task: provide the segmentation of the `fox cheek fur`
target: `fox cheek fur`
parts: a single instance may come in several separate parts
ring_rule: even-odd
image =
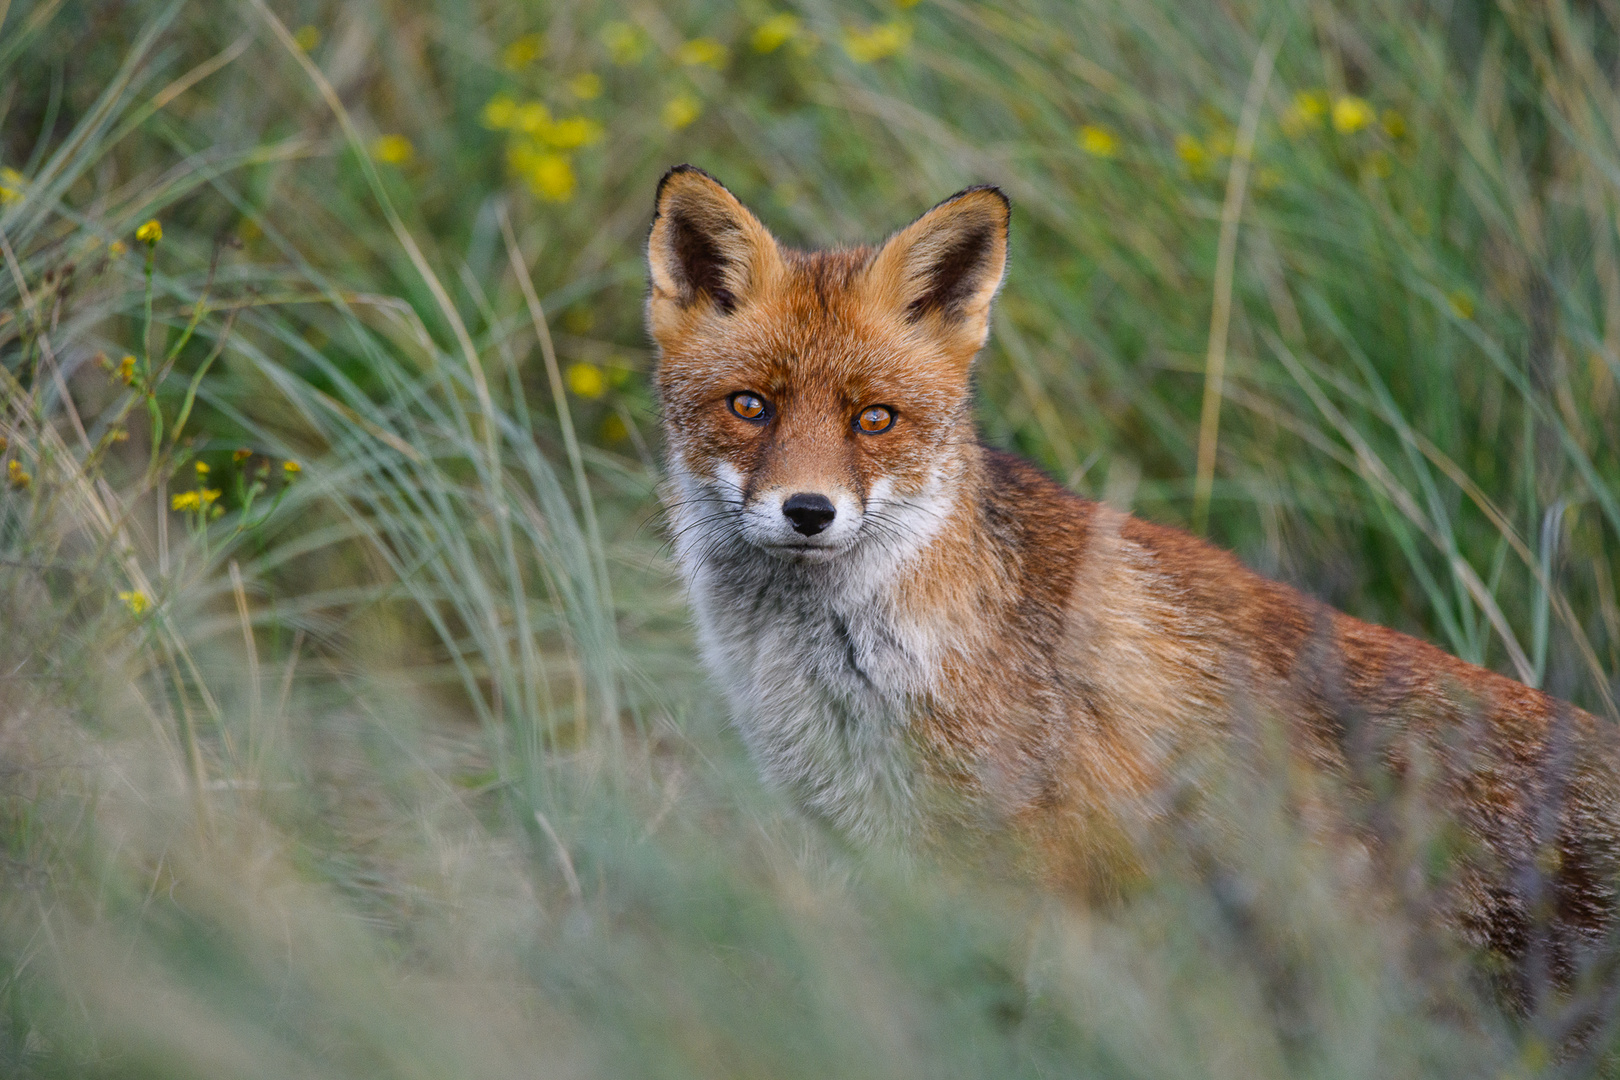
[[[706,662],[761,770],[814,814],[859,837],[925,841],[959,829],[1009,840],[1047,881],[1089,895],[1108,894],[1139,870],[1182,760],[1221,750],[1250,713],[1283,720],[1292,752],[1323,778],[1346,775],[1348,716],[1372,726],[1386,767],[1398,772],[1415,759],[1440,762],[1444,808],[1474,841],[1446,918],[1472,942],[1518,956],[1532,933],[1531,903],[1512,882],[1547,844],[1546,778],[1572,761],[1558,785],[1553,966],[1566,972],[1612,922],[1620,831],[1620,767],[1613,742],[1586,713],[1413,639],[1339,614],[1187,534],[1134,519],[1071,494],[1024,462],[978,444],[969,411],[969,376],[1007,260],[1008,201],[996,189],[972,188],[948,199],[877,247],[803,253],[782,248],[740,202],[704,172],[682,165],[660,183],[649,243],[648,324],[660,354],[657,378],[669,449],[667,504]]]

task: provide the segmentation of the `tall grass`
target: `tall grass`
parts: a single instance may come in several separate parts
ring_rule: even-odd
[[[983,429],[1083,493],[1206,532],[1268,573],[1620,720],[1620,240],[1617,15],[1607,3],[1164,3],[927,0],[914,6],[525,4],[497,1],[0,3],[0,759],[0,1073],[21,1076],[1587,1075],[1600,1070],[1615,1011],[1600,964],[1574,989],[1543,986],[1528,1016],[1503,1014],[1469,959],[1425,929],[1437,835],[1419,792],[1391,789],[1369,819],[1393,856],[1381,882],[1308,842],[1300,819],[1318,793],[1264,753],[1200,780],[1218,823],[1178,838],[1159,874],[1120,906],[1087,912],[973,870],[846,848],[760,787],[698,671],[655,505],[659,443],[641,324],[642,244],[657,176],[678,160],[708,167],[791,243],[872,240],[967,183],[998,182],[1015,200],[1013,264],[980,371]]]

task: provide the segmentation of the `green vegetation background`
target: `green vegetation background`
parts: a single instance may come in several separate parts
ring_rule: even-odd
[[[659,441],[641,319],[643,239],[656,178],[681,160],[709,168],[792,244],[874,240],[961,186],[995,181],[1014,199],[1012,267],[979,373],[983,430],[1081,492],[1204,531],[1261,570],[1618,719],[1620,541],[1620,10],[1608,0],[1021,1],[805,4],[0,0],[0,1072],[9,1077],[978,1076],[1584,1075],[1598,1068],[1616,1008],[1602,989],[1541,990],[1529,1017],[1502,1016],[1459,953],[1424,930],[1423,907],[1448,851],[1419,794],[1390,789],[1371,820],[1396,855],[1376,902],[1301,834],[1303,787],[1272,759],[1204,782],[1221,827],[1191,831],[1129,902],[1087,913],[982,875],[844,847],[761,788],[699,671],[656,505]],[[1593,1051],[1560,1056],[1561,1039],[1584,1023]]]

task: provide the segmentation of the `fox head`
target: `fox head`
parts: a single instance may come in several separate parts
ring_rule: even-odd
[[[969,371],[988,334],[991,303],[1004,275],[1010,203],[993,187],[970,188],[944,201],[878,246],[807,253],[783,247],[729,191],[697,167],[679,166],[662,178],[648,244],[650,288],[646,319],[660,353],[657,378],[678,504],[700,508],[676,517],[676,528],[700,521],[785,560],[832,560],[868,539],[894,543],[939,522],[966,445],[973,442]]]

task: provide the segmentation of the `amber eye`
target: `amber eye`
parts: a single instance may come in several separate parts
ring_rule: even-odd
[[[885,431],[894,424],[895,416],[893,411],[886,406],[874,405],[862,411],[856,419],[856,425],[863,433],[876,434]]]
[[[732,395],[729,399],[730,408],[738,416],[749,421],[758,421],[764,419],[768,408],[762,398],[748,392],[740,392]]]

